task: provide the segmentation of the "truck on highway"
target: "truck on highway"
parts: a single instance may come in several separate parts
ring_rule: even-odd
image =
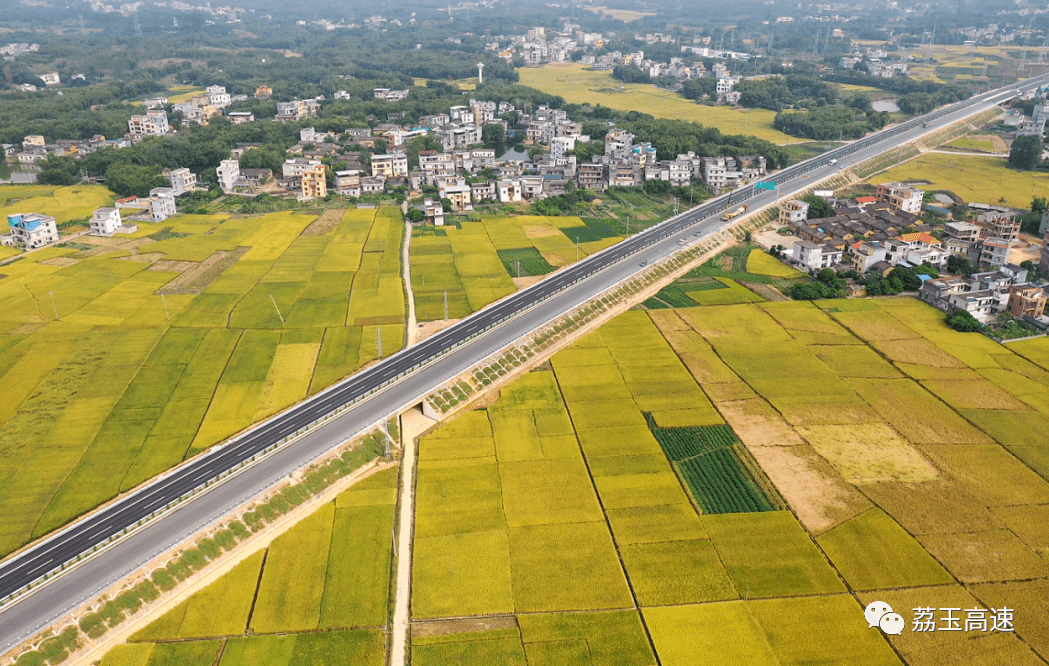
[[[928,128],[930,125],[931,124],[927,121],[926,121],[922,123],[922,127],[924,128]]]
[[[724,221],[728,221],[742,214],[748,210],[748,205],[743,205],[736,209],[731,212],[726,212],[722,218]]]

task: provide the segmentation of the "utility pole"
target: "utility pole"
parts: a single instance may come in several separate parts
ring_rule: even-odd
[[[283,326],[285,322],[272,294],[270,294],[271,301],[273,304]]]
[[[579,236],[577,235],[575,240],[576,242],[576,262],[578,262],[579,258]],[[57,314],[56,312],[56,316],[57,318]]]
[[[630,234],[629,228],[630,218],[628,214],[626,217],[626,235],[629,236]]]
[[[444,292],[444,320],[447,321],[448,319],[448,304],[447,289]]]
[[[516,267],[517,277],[519,278],[521,277],[520,264],[520,260],[516,261]]]
[[[55,319],[56,321],[60,321],[59,315],[57,310],[57,306],[54,298],[53,291],[49,292],[52,302],[55,314]]]
[[[162,292],[161,294],[166,316],[167,318],[168,323],[170,323],[171,322],[169,313],[168,309],[166,305],[166,301],[165,294]]]
[[[377,327],[377,344],[378,358],[382,359],[383,355],[382,349],[381,328]]]

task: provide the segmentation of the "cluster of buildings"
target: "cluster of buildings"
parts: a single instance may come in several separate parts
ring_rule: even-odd
[[[920,219],[922,191],[899,183],[884,183],[878,186],[877,196],[857,198],[849,202],[835,202],[836,216],[807,220],[808,204],[800,200],[788,200],[780,206],[779,223],[798,237],[787,261],[812,273],[828,268],[840,272],[850,270],[884,277],[896,266],[915,268],[928,263],[943,273],[951,256],[966,257],[978,271],[970,276],[924,277],[920,298],[945,311],[965,310],[985,324],[1005,310],[1044,329],[1049,321],[1042,316],[1047,296],[1043,287],[1028,283],[1028,270],[1009,263],[1009,253],[1019,235],[1020,221],[1012,210],[978,203],[969,204],[977,213],[975,222],[959,221],[946,222],[940,238],[931,234],[932,228]],[[1049,279],[1049,234],[1047,234],[1038,271]],[[853,295],[862,295],[863,285],[849,284]]]
[[[779,222],[800,239],[795,245],[792,260],[803,268],[812,272],[825,268],[854,269],[862,273],[876,271],[885,274],[897,265],[912,267],[927,263],[942,269],[951,255],[967,257],[980,271],[1007,265],[1010,250],[1019,236],[1020,221],[1011,210],[977,203],[969,205],[978,212],[975,223],[961,221],[947,222],[942,240],[930,235],[931,227],[920,220],[923,196],[921,190],[899,183],[881,183],[876,196],[858,197],[850,202],[835,202],[836,216],[807,220],[808,204],[799,200],[790,200],[781,205]]]
[[[1028,269],[1009,264],[992,271],[977,273],[967,276],[947,276],[924,281],[918,297],[948,314],[962,309],[984,324],[991,322],[1000,314],[1007,311],[1014,316],[1045,330],[1049,320],[1044,314],[1047,297],[1044,287],[1028,282]]]
[[[22,167],[32,167],[39,161],[51,156],[83,156],[105,147],[123,148],[131,145],[130,140],[125,138],[109,139],[102,135],[96,135],[90,139],[76,140],[59,139],[52,143],[47,143],[42,135],[30,135],[23,138],[21,146],[13,144],[2,144],[4,155],[8,157],[15,156]]]

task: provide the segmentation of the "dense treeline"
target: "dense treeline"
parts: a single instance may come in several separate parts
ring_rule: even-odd
[[[123,136],[127,131],[127,120],[133,113],[141,113],[141,109],[121,102],[126,99],[146,96],[165,88],[151,81],[124,82],[64,90],[62,96],[53,90],[34,94],[0,94],[0,143],[20,143],[26,135],[37,134],[52,142],[58,139],[86,139],[98,134],[111,138]]]
[[[790,74],[784,77],[775,77],[764,79],[742,80],[733,88],[741,94],[739,103],[742,107],[763,108],[775,111],[780,111],[788,107],[804,107],[819,104],[832,104],[838,95],[834,86],[814,76],[799,74]]]
[[[915,92],[904,94],[897,101],[900,110],[907,114],[918,115],[927,113],[938,107],[958,101],[965,98],[965,94],[955,86],[945,86],[935,93]]]
[[[910,93],[921,93],[934,94],[946,85],[929,80],[920,80],[905,76],[897,76],[890,78],[879,77],[856,71],[838,70],[823,76],[824,81],[869,86],[903,95]]]
[[[794,136],[820,140],[851,139],[859,138],[870,132],[883,128],[889,120],[889,113],[869,110],[865,113],[858,113],[858,109],[844,105],[830,105],[814,108],[807,111],[781,111],[776,115],[773,125],[775,129]]]
[[[612,77],[625,83],[652,83],[651,77],[633,64],[627,65],[617,65],[613,68]]]

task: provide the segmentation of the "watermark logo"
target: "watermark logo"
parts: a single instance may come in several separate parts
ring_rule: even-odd
[[[952,608],[917,607],[913,609],[912,631],[918,633],[941,631],[974,632],[1014,632],[1014,610],[1007,607],[996,609],[970,608],[972,609]],[[908,622],[899,614],[895,613],[889,604],[882,601],[873,601],[865,607],[864,614],[869,628],[877,627],[887,635],[901,635]]]

